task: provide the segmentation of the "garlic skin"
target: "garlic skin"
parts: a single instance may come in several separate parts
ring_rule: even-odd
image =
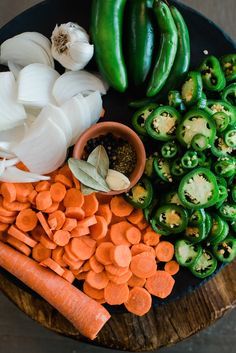
[[[82,27],[77,24],[70,22],[66,23],[59,26],[57,24],[51,36],[52,45],[51,49],[53,58],[59,62],[62,66],[69,70],[73,71],[77,71],[82,69],[86,66],[93,56],[94,52],[94,46],[89,43],[89,37],[86,31]]]

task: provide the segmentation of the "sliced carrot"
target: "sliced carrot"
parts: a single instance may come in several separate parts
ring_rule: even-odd
[[[108,272],[107,271],[107,275],[109,279],[109,280],[117,284],[126,284],[131,277],[132,275],[132,273],[129,269],[126,273],[120,276],[116,276],[111,274]]]
[[[76,229],[77,224],[77,220],[74,218],[66,218],[62,229],[65,230],[69,231],[70,233],[75,227]]]
[[[104,290],[104,297],[107,303],[111,305],[120,305],[126,302],[127,302],[129,295],[129,289],[127,284],[116,284],[110,281]]]
[[[143,211],[142,209],[134,209],[130,215],[130,216],[127,217],[128,221],[135,225],[136,225],[141,222],[142,222],[144,218]]]
[[[72,188],[72,181],[66,176],[62,174],[57,174],[54,179],[55,182],[59,182],[68,188]]]
[[[14,184],[12,183],[7,183],[5,182],[1,184],[1,192],[3,197],[6,201],[10,203],[15,201],[16,199],[16,188]]]
[[[97,244],[98,245],[104,242],[112,242],[110,236],[110,230],[108,230],[106,236],[103,238],[96,240]]]
[[[38,210],[42,211],[48,208],[52,205],[52,200],[51,196],[50,191],[40,191],[36,197],[36,206]]]
[[[79,221],[77,225],[81,227],[90,227],[96,224],[97,222],[97,220],[95,216],[91,216],[89,217],[82,219],[84,220]]]
[[[159,271],[158,269],[155,274],[147,279],[145,286],[149,293],[163,299],[170,295],[173,289],[175,282],[173,278],[168,272],[164,271]]]
[[[57,227],[57,219],[55,218],[50,218],[52,219],[48,220],[48,224],[50,228],[52,231],[56,229]]]
[[[71,260],[76,262],[78,261],[82,262],[81,266],[83,265],[84,261],[79,260],[77,256],[75,255],[74,254],[71,250],[71,242],[65,246],[64,249],[65,254],[67,255],[70,260],[71,258]]]
[[[49,268],[60,276],[62,276],[64,273],[64,269],[53,260],[50,258],[48,258],[46,259],[41,262],[40,261],[40,265],[45,266],[43,267],[47,267]]]
[[[48,224],[45,217],[44,216],[42,212],[38,212],[37,215],[37,217],[41,225],[46,233],[51,240],[52,238],[52,232],[48,225]]]
[[[34,189],[33,185],[30,183],[15,183],[16,193],[16,200],[20,202],[27,202],[28,197],[30,194]]]
[[[69,283],[73,283],[75,279],[75,277],[73,273],[69,270],[68,269],[64,269],[64,273],[63,273],[62,277],[68,281]]]
[[[74,185],[75,188],[79,190],[81,189],[81,186],[79,181],[73,174],[72,178]]]
[[[109,281],[108,277],[107,276],[105,271],[98,273],[95,272],[91,270],[92,271],[89,271],[86,278],[86,282],[92,287],[96,289],[104,289],[107,285]]]
[[[2,223],[9,224],[13,224],[15,221],[16,217],[14,216],[7,217],[5,216],[1,216],[0,214],[0,222]]]
[[[62,267],[66,267],[67,264],[63,261],[64,249],[63,247],[58,247],[60,246],[56,247],[56,248],[52,250],[52,259],[56,262]]]
[[[130,228],[132,227],[131,224],[126,221],[123,221],[112,225],[110,229],[110,235],[112,242],[116,245],[126,245],[130,246],[131,245],[129,241],[127,240],[126,235],[126,231]]]
[[[69,266],[70,266],[70,269],[76,270],[80,269],[83,263],[83,261],[77,260],[78,261],[73,260],[70,258],[68,256],[65,252],[62,257],[63,261]]]
[[[140,278],[136,276],[133,273],[132,275],[128,281],[128,285],[131,287],[143,287],[145,285],[146,281],[146,279],[144,278]]]
[[[45,233],[44,230],[40,224],[38,224],[31,232],[31,234],[30,232],[32,238],[37,242],[41,241],[40,240],[41,235]]]
[[[4,223],[0,223],[0,232],[3,232],[7,230],[9,226],[9,224]]]
[[[141,238],[141,231],[136,227],[132,226],[126,230],[125,234],[126,238],[130,244],[138,244],[140,242]]]
[[[142,253],[137,255],[136,255],[132,258],[130,266],[130,268],[133,274],[140,278],[147,278],[152,276],[155,274],[157,267],[156,262],[154,257],[150,256],[145,256],[144,254],[146,253]]]
[[[84,197],[80,190],[73,188],[72,188],[67,191],[63,202],[65,207],[77,207],[81,208],[83,206],[84,202]]]
[[[14,225],[12,225],[8,230],[8,234],[14,237],[22,242],[27,245],[33,248],[35,245],[36,247],[37,242],[30,237],[26,234],[20,230]]]
[[[34,190],[28,195],[28,200],[31,204],[35,205],[36,204],[36,200],[37,192],[38,191]]]
[[[16,201],[12,202],[7,202],[6,199],[3,199],[3,207],[8,210],[11,211],[20,211],[30,207],[30,202],[20,202]]]
[[[65,164],[59,169],[57,173],[65,176],[69,179],[72,180],[73,175],[67,163]]]
[[[31,248],[29,247],[28,246],[17,239],[16,238],[9,235],[8,235],[6,239],[8,244],[12,245],[13,247],[21,252],[27,256],[29,256],[31,253]]]
[[[126,217],[130,215],[133,210],[133,206],[131,205],[126,201],[124,199],[122,196],[114,196],[111,200],[110,205],[112,213],[119,217]]]
[[[109,204],[100,204],[98,207],[98,209],[96,215],[102,216],[105,220],[106,220],[107,224],[110,224],[112,219],[112,214]]]
[[[88,217],[94,215],[98,210],[98,208],[99,204],[95,193],[92,193],[92,194],[84,196],[84,202],[83,207],[82,207],[85,213],[85,217]]]
[[[122,276],[128,272],[129,268],[130,267],[119,267],[112,264],[110,265],[106,265],[105,268],[108,273],[115,276]]]
[[[108,265],[113,263],[112,262],[110,256],[110,252],[111,250],[114,246],[114,244],[110,242],[102,242],[97,248],[95,254],[95,256],[98,262],[104,265]]]
[[[105,298],[100,298],[102,299],[96,299],[96,302],[100,304],[105,304],[106,302]]]
[[[156,253],[156,256],[159,261],[167,262],[171,261],[174,255],[174,245],[171,243],[167,241],[163,241],[159,242],[155,249]]]
[[[64,246],[68,244],[70,239],[70,233],[68,231],[62,230],[57,230],[53,235],[53,241],[59,246]]]
[[[17,163],[16,167],[21,170],[24,171],[30,172],[29,171],[29,169],[25,166],[23,162],[18,162],[20,163]]]
[[[91,270],[91,267],[89,261],[86,261],[83,265],[81,269],[83,273],[84,272],[87,272]]]
[[[132,256],[134,256],[144,252],[150,252],[154,258],[156,255],[154,248],[145,244],[141,243],[138,244],[136,244],[131,247],[131,252]]]
[[[83,285],[83,289],[84,293],[88,295],[90,297],[97,300],[102,299],[104,296],[104,290],[102,289],[98,290],[100,289],[96,289],[92,287],[91,287],[87,281],[85,281]]]
[[[110,202],[113,197],[113,196],[101,193],[97,193],[96,196],[100,206],[100,204],[110,204]]]
[[[21,230],[25,232],[31,231],[36,227],[38,220],[36,213],[31,209],[27,209],[20,211],[17,217],[16,218],[16,226]]]
[[[127,310],[132,313],[138,316],[142,316],[149,312],[150,308],[151,310],[152,300],[151,296],[149,293],[146,289],[139,287],[135,287],[130,290],[128,300],[124,304]]]
[[[85,272],[81,273],[80,272],[77,276],[76,274],[76,279],[80,281],[80,280],[84,281],[86,279],[87,275],[87,273]]]
[[[44,234],[42,235],[41,235],[40,239],[40,243],[45,247],[48,249],[52,250],[56,248],[57,246],[57,244],[56,244],[51,240],[47,237],[48,236]]]
[[[160,239],[161,235],[156,233],[157,232],[151,231],[146,231],[143,236],[143,242],[147,245],[152,246],[156,246],[160,241]]]
[[[8,235],[4,232],[0,232],[0,241],[4,242],[8,241],[7,240]]]
[[[113,214],[112,213],[112,218],[110,224],[111,225],[125,221],[125,222],[127,221],[126,217],[120,217],[116,216]]]
[[[82,236],[81,239],[86,245],[92,248],[96,248],[96,241],[90,238],[92,237],[86,235],[84,236]]]
[[[58,182],[53,184],[50,187],[50,191],[51,197],[54,202],[61,202],[64,198],[66,194],[66,187],[62,184]]]
[[[49,181],[40,181],[40,183],[39,181],[35,187],[35,190],[38,192],[45,191],[49,191],[50,189],[51,184],[50,183]]]
[[[173,276],[174,275],[178,273],[180,268],[179,264],[174,260],[167,262],[164,267],[164,270],[169,273],[169,274]]]
[[[147,228],[148,226],[148,224],[146,220],[144,218],[142,221],[137,224],[138,228],[141,230],[143,230]]]
[[[48,221],[48,222],[50,225],[49,221],[53,219],[56,219],[56,228],[54,229],[59,230],[63,227],[63,226],[65,222],[66,217],[64,212],[63,212],[59,210],[58,210],[54,212],[49,214]]]
[[[48,213],[49,214],[54,212],[58,210],[60,206],[60,204],[56,202],[53,202],[52,205],[43,211],[44,213]]]
[[[100,263],[97,260],[94,254],[89,260],[89,262],[91,269],[92,270],[96,273],[99,273],[103,271],[104,270],[104,266]]]
[[[78,257],[78,259],[82,260],[86,260],[88,259],[94,254],[95,250],[95,243],[93,247],[89,246],[88,244],[84,242],[84,238],[83,240],[81,236],[80,238],[73,238],[71,242],[71,250],[74,255]]]
[[[130,251],[129,246],[125,245],[117,245],[110,250],[110,257],[114,265],[115,265],[119,267],[128,267],[130,264],[132,256]]]
[[[51,257],[51,250],[46,248],[40,243],[38,243],[32,250],[32,255],[33,259],[37,261],[37,262],[41,262],[46,259],[50,257]]]
[[[2,206],[2,200],[0,200],[0,215],[3,216],[8,217],[17,216],[17,211],[10,211],[6,209]]]
[[[90,233],[90,229],[88,227],[84,227],[76,226],[71,232],[71,237],[74,238],[80,237],[86,235]]]
[[[90,233],[92,238],[96,240],[104,238],[106,235],[108,230],[108,226],[106,221],[104,217],[100,216],[95,216],[96,218],[96,224],[92,225],[90,228]]]
[[[82,208],[78,207],[67,207],[65,213],[66,217],[78,219],[76,220],[83,220],[85,216],[84,210]]]

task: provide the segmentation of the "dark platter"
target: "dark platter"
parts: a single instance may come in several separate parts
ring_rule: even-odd
[[[70,0],[69,2],[65,0],[47,0],[33,7],[15,18],[0,30],[0,43],[9,38],[24,31],[38,31],[49,37],[56,24],[64,23],[70,21],[77,22],[86,29],[89,30],[90,12],[91,0],[84,1],[80,0]],[[181,11],[187,23],[190,32],[191,44],[191,66],[196,67],[204,56],[204,51],[207,50],[209,54],[220,56],[227,53],[235,52],[236,46],[234,42],[219,28],[213,23],[194,10],[178,2],[174,2]],[[122,122],[128,125],[133,112],[128,106],[131,97],[135,97],[132,91],[122,95],[110,90],[104,100],[104,105],[106,112],[105,119]],[[176,282],[173,292],[167,300],[161,301],[154,299],[154,305],[167,303],[195,290],[195,289],[206,281],[194,277],[189,271],[182,269],[175,278]],[[24,290],[32,292],[19,281],[4,271],[4,275]],[[107,307],[111,312],[124,311],[123,307]],[[87,69],[96,70],[95,63],[93,61]],[[222,268],[221,265],[216,272]]]

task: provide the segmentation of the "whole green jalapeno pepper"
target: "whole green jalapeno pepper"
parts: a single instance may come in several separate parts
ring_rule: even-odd
[[[127,87],[127,74],[124,59],[122,48],[122,36],[123,18],[126,0],[108,0],[104,1],[98,0],[93,0],[92,5],[91,30],[92,40],[95,46],[95,55],[99,70],[103,76],[112,87],[120,92],[124,92]]]
[[[227,82],[231,82],[235,80],[236,80],[236,54],[228,54],[221,57],[220,62],[226,78]]]
[[[206,90],[213,91],[219,91],[223,90],[226,84],[224,73],[222,69],[219,61],[215,56],[211,55],[211,56],[206,57],[200,66],[199,70],[202,76],[203,85]]]
[[[224,89],[221,95],[222,99],[228,103],[234,106],[236,106],[236,83],[232,83]]]

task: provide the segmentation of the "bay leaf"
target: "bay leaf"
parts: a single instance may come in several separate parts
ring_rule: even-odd
[[[84,185],[97,191],[109,192],[110,190],[106,182],[103,177],[99,174],[96,168],[91,164],[83,160],[78,160],[74,158],[69,158],[68,163],[69,167],[75,177]]]
[[[108,172],[109,166],[109,158],[107,154],[106,149],[101,145],[99,145],[92,151],[88,157],[87,162],[93,165],[97,170],[100,175],[104,178],[106,178]]]
[[[93,188],[88,187],[83,184],[81,184],[81,191],[83,195],[89,195],[97,191],[98,190],[91,189]]]

